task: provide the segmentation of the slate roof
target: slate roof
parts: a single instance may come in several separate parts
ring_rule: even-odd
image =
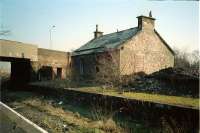
[[[110,49],[116,48],[123,43],[128,40],[132,37],[136,35],[139,30],[138,27],[134,27],[134,28],[127,29],[122,31],[112,33],[101,36],[88,42],[84,45],[79,48],[72,53],[72,56],[82,55],[95,53],[107,51],[105,50]],[[175,54],[174,52],[166,42],[155,29],[154,31],[165,45],[174,56]]]
[[[98,52],[102,52],[106,50],[106,49],[110,49],[118,47],[118,46],[126,41],[135,35],[139,31],[137,27],[133,28],[132,28],[125,30],[116,32],[104,35],[95,39],[93,39],[73,52],[72,56],[87,54],[95,53]]]

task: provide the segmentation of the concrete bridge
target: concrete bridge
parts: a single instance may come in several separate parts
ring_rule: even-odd
[[[57,78],[61,78],[63,79],[67,77],[70,73],[70,64],[71,60],[69,52],[58,51],[40,48],[36,45],[19,42],[7,40],[4,40],[0,39],[0,62],[3,61],[10,62],[11,64],[11,81],[14,83],[18,83],[23,84],[31,81],[38,80],[48,80]]]

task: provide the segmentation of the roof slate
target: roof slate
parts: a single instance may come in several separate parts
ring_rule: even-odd
[[[109,49],[117,48],[120,45],[131,38],[131,37],[135,36],[138,31],[139,31],[138,27],[134,27],[134,28],[127,29],[122,31],[112,33],[101,36],[95,39],[90,40],[89,42],[82,46],[78,49],[73,52],[72,55],[73,56],[89,54],[103,52]],[[154,31],[158,36],[161,40],[172,53],[174,55],[175,55],[174,51],[171,48],[166,42],[155,29]]]
[[[72,56],[80,55],[85,54],[89,54],[98,52],[102,52],[106,50],[106,49],[110,49],[118,47],[118,46],[132,37],[138,32],[138,28],[137,27],[133,27],[135,28],[132,28],[125,30],[104,35],[95,39],[93,39],[73,52]]]

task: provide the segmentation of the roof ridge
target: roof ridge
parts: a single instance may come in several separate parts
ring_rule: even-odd
[[[138,27],[134,27],[126,29],[120,31],[109,33],[101,36],[97,38],[95,38],[97,39],[104,36],[116,33],[124,32],[125,31],[137,28]],[[93,40],[93,39],[92,38],[92,40]],[[95,40],[95,39],[94,39],[94,40]]]

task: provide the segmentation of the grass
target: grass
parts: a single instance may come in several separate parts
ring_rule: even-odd
[[[73,90],[84,92],[92,93],[96,93],[104,95],[120,97],[131,99],[134,99],[142,101],[146,101],[158,103],[171,105],[187,107],[197,109],[199,109],[199,98],[192,98],[177,96],[172,96],[156,94],[143,93],[139,92],[132,92],[134,91],[128,92],[120,92],[116,89],[103,89],[99,87],[82,87],[80,88],[73,88]]]
[[[156,94],[139,93],[131,92],[126,92],[122,95],[129,98],[131,98],[141,100],[148,101],[157,102],[166,104],[179,105],[187,106],[197,108],[198,110],[199,106],[199,99],[183,97],[175,96],[168,96]]]
[[[35,82],[29,84],[31,85],[37,85],[46,87],[50,87],[61,88],[67,87],[72,84],[70,82],[69,80],[65,80],[55,79],[57,80],[43,81],[42,82],[40,81]]]

